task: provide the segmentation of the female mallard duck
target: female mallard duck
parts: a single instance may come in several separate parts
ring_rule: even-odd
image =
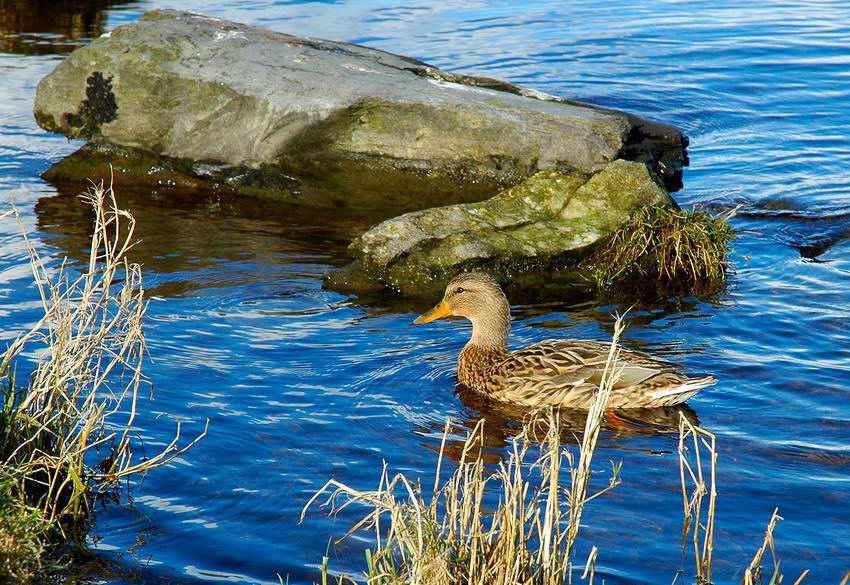
[[[513,352],[507,351],[507,338],[510,325],[509,303],[497,282],[489,276],[481,273],[464,273],[453,278],[447,286],[443,299],[438,305],[415,320],[414,324],[428,323],[447,316],[465,317],[472,322],[473,329],[471,338],[459,355],[457,369],[459,383],[498,400],[526,406],[547,405],[570,408],[588,409],[592,404],[606,364],[610,343],[575,339],[546,340]],[[678,373],[682,368],[641,352],[621,349],[616,367],[621,372],[611,391],[608,407],[613,408],[645,408],[680,404],[716,381],[712,376],[691,377]]]

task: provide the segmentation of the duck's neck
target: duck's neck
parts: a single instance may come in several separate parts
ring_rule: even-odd
[[[472,320],[473,328],[472,336],[459,355],[457,372],[459,381],[471,389],[484,390],[490,377],[489,370],[492,365],[499,361],[507,355],[507,340],[510,324],[509,310],[506,301],[504,309],[496,314],[489,315],[485,318],[477,318]]]
[[[485,318],[476,319],[472,321],[473,328],[472,335],[466,347],[475,346],[490,351],[505,353],[507,350],[507,340],[510,326],[509,315],[507,311],[496,315],[489,315]]]

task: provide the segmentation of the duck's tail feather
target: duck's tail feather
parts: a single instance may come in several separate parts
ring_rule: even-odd
[[[704,388],[716,383],[716,379],[712,376],[704,376],[696,378],[687,378],[682,383],[649,393],[651,397],[659,401],[659,405],[670,406],[680,404],[691,398]]]

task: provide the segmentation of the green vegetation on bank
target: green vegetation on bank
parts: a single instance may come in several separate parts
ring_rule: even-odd
[[[39,570],[44,550],[44,532],[46,524],[38,509],[29,507],[16,494],[16,479],[9,474],[4,465],[0,473],[0,526],[0,582],[25,583]]]
[[[43,316],[28,330],[20,334],[0,356],[0,392],[3,398],[0,413],[0,582],[27,583],[42,572],[45,560],[58,544],[83,544],[90,510],[99,493],[117,488],[119,481],[167,463],[193,445],[203,434],[179,448],[179,424],[173,441],[161,451],[138,461],[132,452],[136,441],[132,433],[144,380],[141,368],[146,357],[142,321],[146,307],[141,269],[126,258],[134,242],[134,218],[118,208],[112,190],[99,185],[81,198],[92,207],[94,217],[88,262],[79,269],[63,263],[57,267],[43,260],[28,239],[22,222],[13,209],[2,216],[17,218],[42,304]],[[27,368],[27,376],[16,375]],[[29,361],[37,356],[31,370]]]

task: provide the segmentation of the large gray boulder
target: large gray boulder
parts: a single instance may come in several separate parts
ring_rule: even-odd
[[[449,277],[465,270],[485,269],[513,276],[525,273],[558,270],[574,264],[596,245],[607,239],[637,210],[648,205],[677,205],[670,196],[650,175],[645,164],[617,159],[589,178],[578,172],[565,174],[554,171],[541,171],[523,182],[483,202],[451,205],[412,212],[381,222],[354,240],[348,249],[355,262],[330,277],[328,285],[339,290],[360,292],[375,284],[385,285],[408,294],[429,293],[443,286]]]
[[[618,158],[642,161],[673,188],[686,161],[686,138],[676,129],[619,112],[557,98],[496,81],[449,74],[412,59],[353,44],[298,37],[185,12],[158,9],[110,32],[68,56],[38,86],[34,114],[42,128],[96,144],[100,155],[115,148],[126,168],[128,151],[165,157],[160,165],[179,174],[217,182],[247,194],[342,206],[421,208],[439,202],[477,200],[493,194],[497,185],[511,185],[543,169],[595,173]],[[334,183],[336,191],[305,188],[311,177]],[[65,165],[63,178],[74,178],[74,165]]]

